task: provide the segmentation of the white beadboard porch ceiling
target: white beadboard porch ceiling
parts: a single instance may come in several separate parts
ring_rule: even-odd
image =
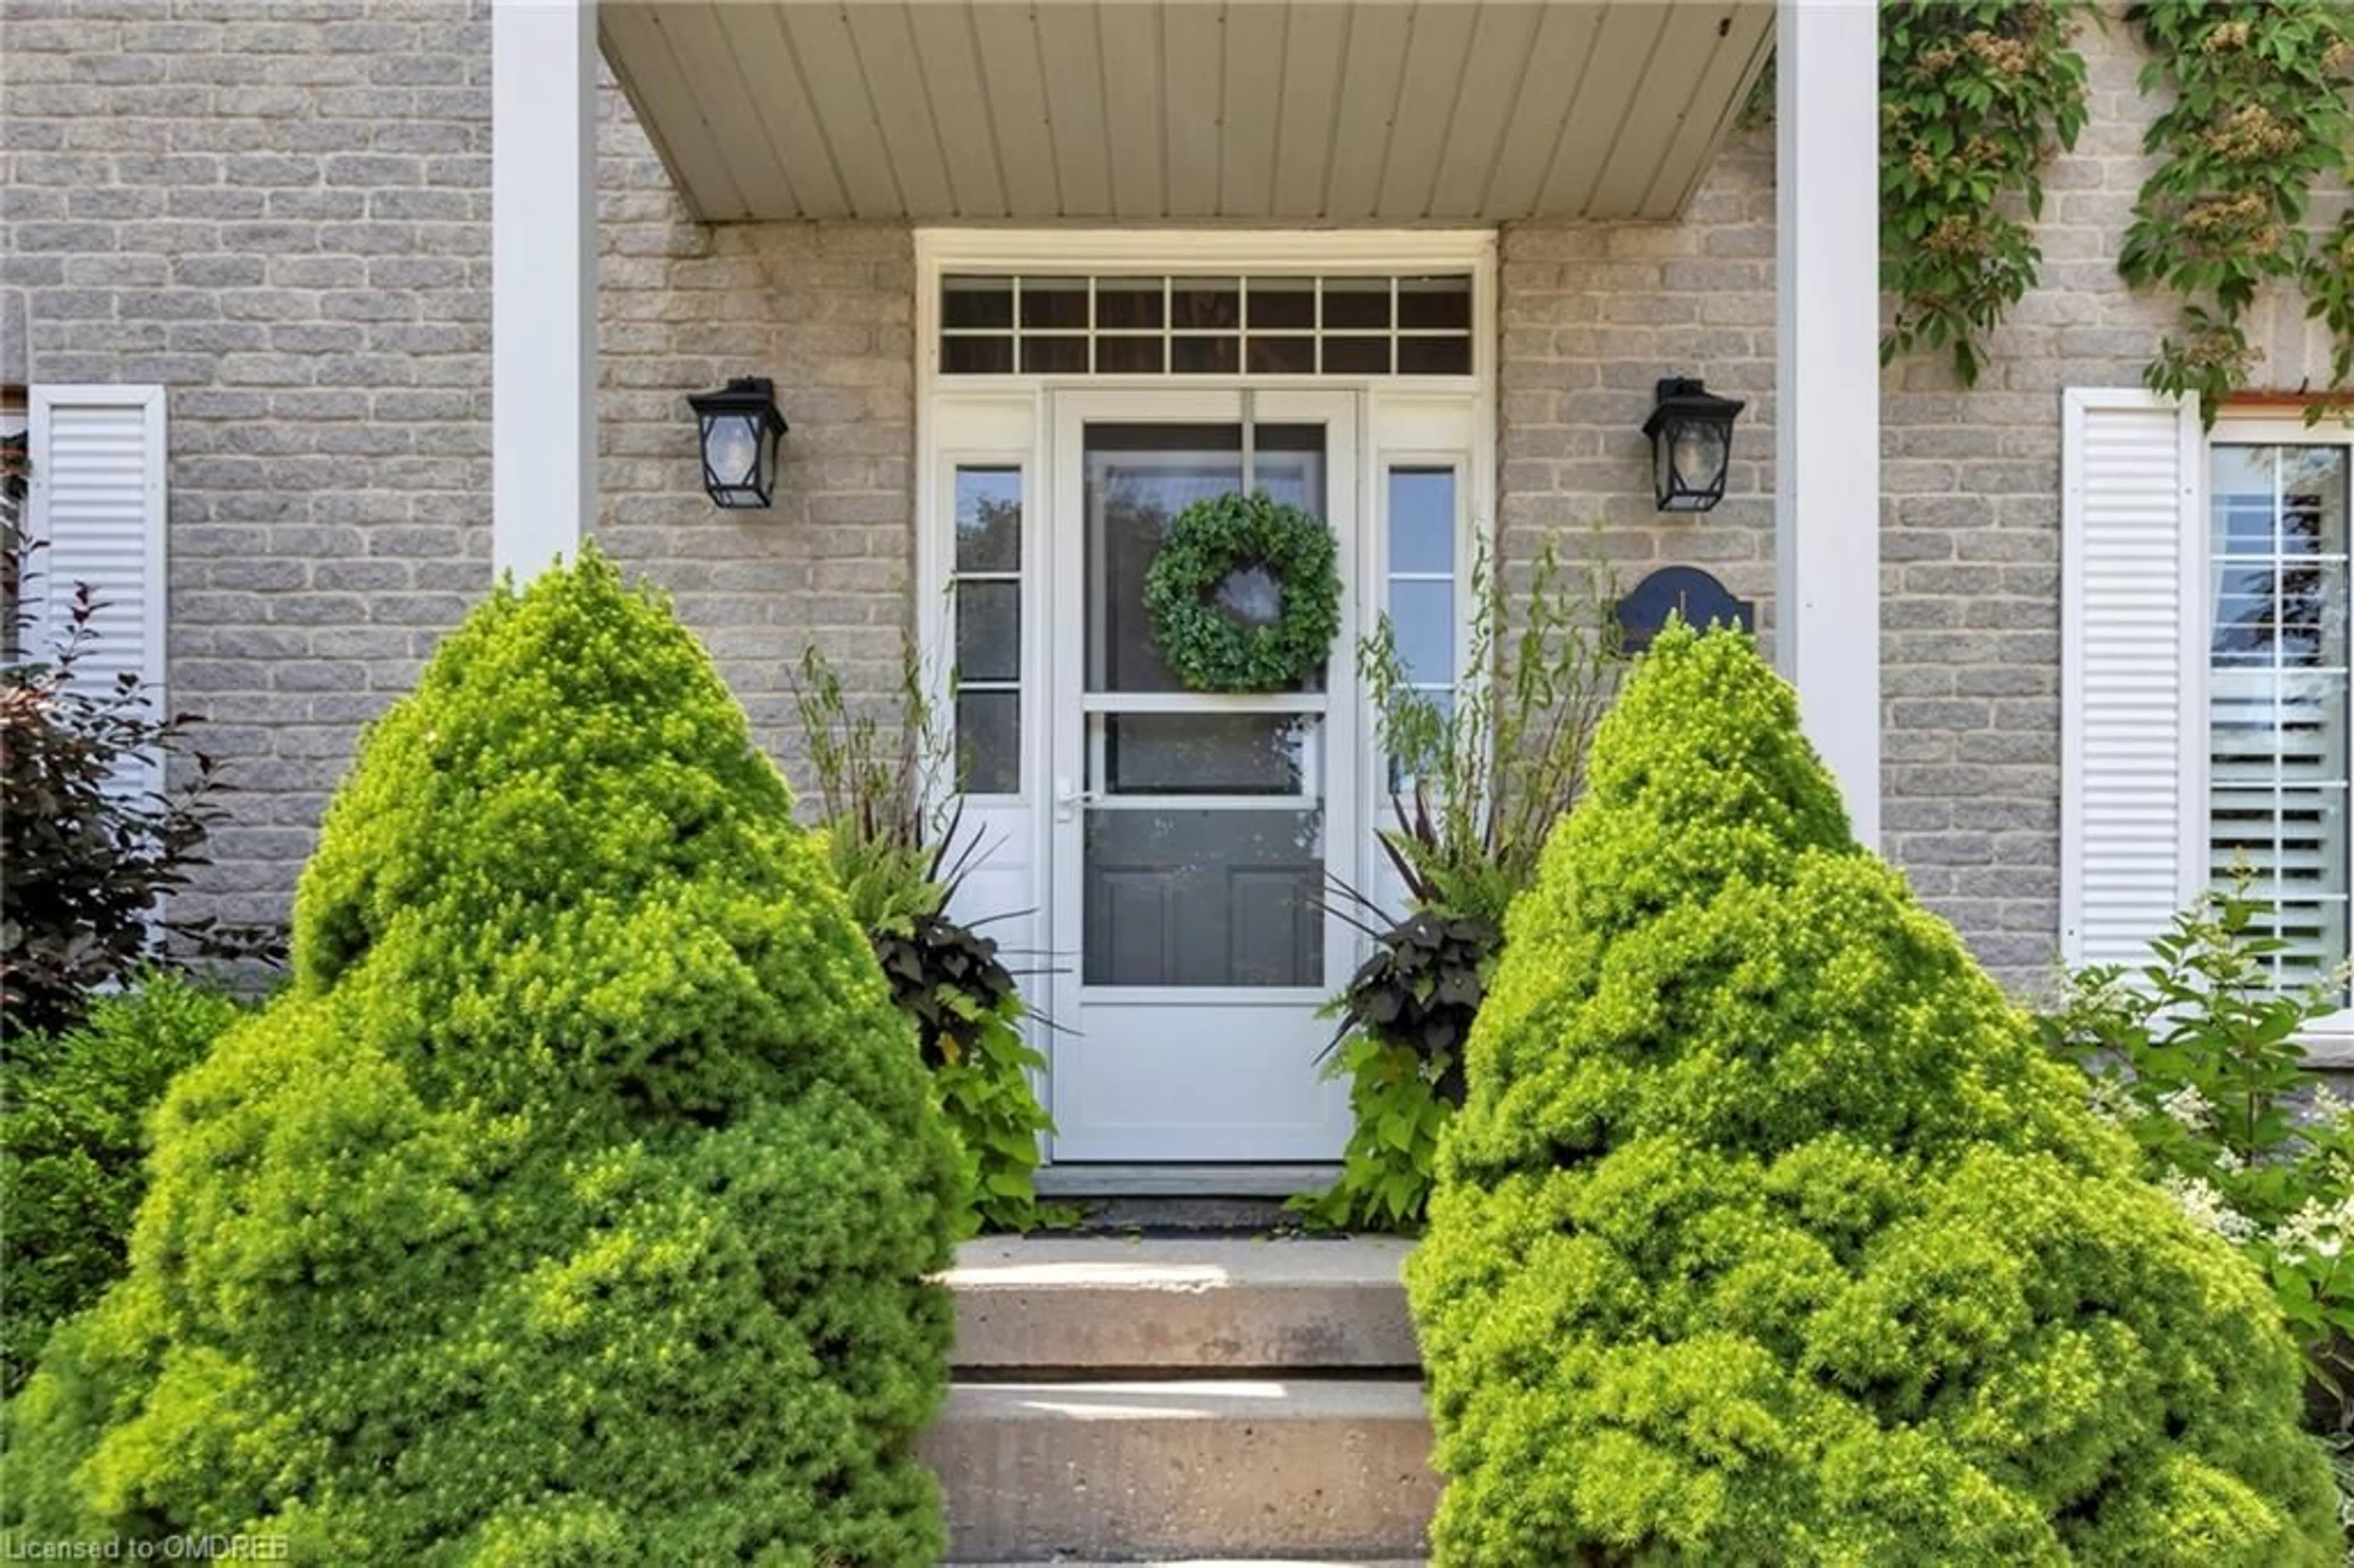
[[[1762,0],[604,0],[599,8],[603,53],[695,213],[708,221],[856,217],[929,220],[1195,219],[1296,223],[1492,221],[1526,217],[1668,218],[1679,215],[1770,52],[1775,10]]]

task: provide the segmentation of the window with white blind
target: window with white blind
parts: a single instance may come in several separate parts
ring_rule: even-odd
[[[2268,906],[2267,926],[2285,947],[2273,962],[2284,987],[2327,980],[2349,955],[2349,484],[2354,442],[2306,430],[2267,431],[2229,421],[2218,427],[2208,451],[2207,844],[2211,879],[2220,885],[2247,874],[2253,895]]]
[[[2192,408],[2137,390],[2069,392],[2063,427],[2063,956],[2075,962],[2137,963],[2175,909],[2245,874],[2267,931],[2285,944],[2272,964],[2284,990],[2327,982],[2345,1005],[2354,861],[2349,837],[2349,753],[2354,753],[2354,675],[2349,675],[2349,512],[2354,512],[2354,430],[2228,412],[2205,432]]]

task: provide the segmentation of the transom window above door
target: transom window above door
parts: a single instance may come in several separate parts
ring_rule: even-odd
[[[1172,376],[1210,375],[1469,376],[1474,371],[1470,273],[1258,275],[949,273],[941,277],[938,365],[946,376]]]

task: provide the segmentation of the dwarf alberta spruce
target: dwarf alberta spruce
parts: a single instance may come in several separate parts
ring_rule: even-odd
[[[178,1080],[158,1115],[152,1187],[133,1235],[131,1272],[92,1313],[61,1330],[10,1417],[0,1501],[18,1540],[232,1532],[283,1536],[298,1563],[555,1564],[715,1561],[895,1565],[936,1561],[943,1546],[934,1483],[909,1448],[943,1394],[949,1306],[926,1277],[948,1261],[955,1158],[873,956],[706,656],[663,609],[593,556],[517,595],[503,589],[443,645],[414,694],[378,722],[331,809],[297,898],[294,987]]]
[[[1500,972],[1469,1044],[1470,1097],[1444,1137],[1427,1234],[1408,1267],[1447,1490],[1434,1531],[1437,1563],[1522,1568],[1581,1562],[2321,1564],[2341,1552],[2326,1463],[2298,1430],[2298,1359],[2254,1270],[2133,1172],[2133,1153],[1941,922],[1916,907],[1898,874],[1854,843],[1832,783],[1798,733],[1794,695],[1734,633],[1663,632],[1596,737],[1585,796],[1548,845],[1536,887],[1513,906]]]

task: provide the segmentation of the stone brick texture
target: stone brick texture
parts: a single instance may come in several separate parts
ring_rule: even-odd
[[[489,26],[487,0],[5,0],[0,6],[0,381],[164,383],[172,398],[171,681],[174,705],[201,711],[239,788],[196,905],[239,917],[277,918],[356,736],[482,591],[489,574]],[[905,224],[694,224],[620,93],[608,84],[600,135],[601,544],[669,588],[750,710],[759,736],[799,775],[790,676],[812,639],[870,695],[890,689],[912,603],[915,359],[912,233]],[[2049,170],[2041,282],[1995,336],[1977,388],[1925,356],[1883,374],[1884,845],[2006,980],[2031,989],[2049,972],[2057,923],[2060,390],[2070,386],[2136,386],[2172,308],[2126,290],[2113,260],[2143,177],[2137,46],[2116,17],[2079,40],[2091,63],[2091,118],[2077,149]],[[1771,132],[1737,135],[1677,224],[1515,223],[1501,233],[1498,554],[1516,574],[1547,540],[1570,559],[1600,557],[1624,583],[1670,562],[1707,566],[1771,618],[1775,198]],[[724,514],[703,500],[684,395],[746,373],[773,376],[792,429],[773,512]],[[1698,518],[1655,514],[1640,428],[1659,377],[1685,373],[1747,402],[1726,502]],[[2265,385],[2325,384],[2326,346],[2285,303],[2256,323]]]
[[[281,920],[327,796],[351,760],[362,726],[402,690],[490,581],[490,27],[487,0],[7,0],[0,8],[0,383],[162,383],[170,390],[169,700],[206,716],[199,742],[223,758],[234,789],[186,912]],[[887,691],[896,671],[912,564],[913,262],[907,226],[693,224],[620,92],[607,82],[600,131],[601,546],[671,590],[779,755],[794,751],[789,675],[806,640],[819,640],[858,690]],[[775,511],[721,514],[703,496],[685,394],[746,373],[774,376],[794,425]]]
[[[810,793],[792,691],[802,649],[814,642],[836,666],[853,695],[872,700],[896,688],[913,597],[916,342],[913,236],[906,223],[694,224],[624,98],[608,84],[600,122],[600,545],[621,563],[667,588],[681,616],[704,639],[752,718],[756,735],[783,763],[797,789]],[[705,495],[686,395],[747,374],[770,376],[791,430],[784,443],[771,510],[717,511]]]
[[[2076,41],[2088,64],[2089,120],[2075,147],[2047,170],[2040,281],[1989,340],[1979,383],[1964,388],[1945,358],[1919,355],[1885,368],[1882,383],[1882,848],[2014,992],[2032,996],[2047,987],[2059,954],[2061,396],[2070,387],[2136,387],[2176,309],[2168,299],[2128,291],[2114,265],[2138,188],[2155,165],[2139,146],[2150,111],[2135,84],[2144,56],[2115,4],[2104,27],[2087,26]],[[1576,540],[1629,583],[1661,564],[1700,564],[1758,605],[1770,645],[1774,584],[1775,217],[1772,129],[1740,133],[1718,157],[1680,225],[1527,223],[1507,226],[1500,240],[1500,553],[1522,562],[1548,538],[1565,550]],[[1672,518],[1651,510],[1648,448],[1639,432],[1658,376],[1703,375],[1711,390],[1745,399],[1726,500],[1711,514]],[[2260,387],[2328,386],[2327,342],[2291,301],[2264,302],[2251,323]]]
[[[350,761],[359,727],[414,679],[420,661],[489,579],[490,49],[487,5],[426,0],[305,5],[245,0],[8,0],[0,9],[1,292],[16,296],[23,337],[4,363],[33,383],[161,383],[169,389],[169,691],[173,705],[208,715],[198,743],[223,758],[234,789],[195,904],[239,918],[281,918],[326,794]]]

